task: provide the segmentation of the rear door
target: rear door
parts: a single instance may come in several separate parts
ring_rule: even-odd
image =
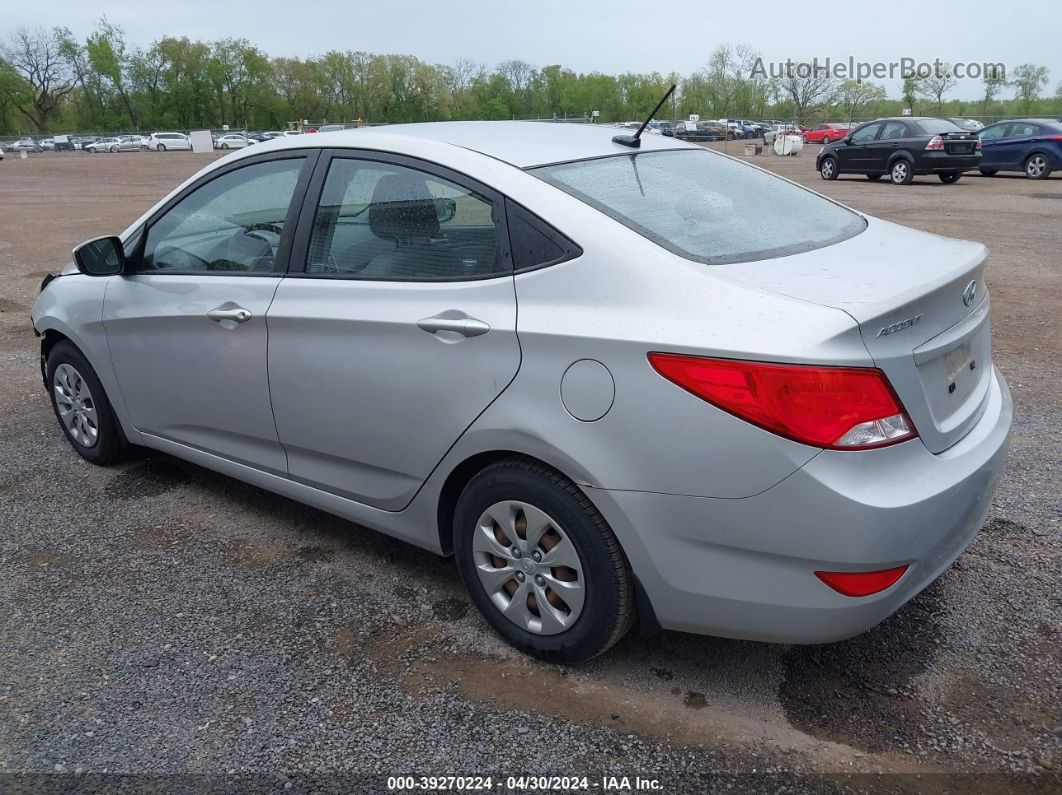
[[[1041,134],[1041,128],[1036,124],[1029,122],[1013,122],[1010,126],[1006,136],[1001,143],[1000,148],[1002,160],[1004,167],[1021,170],[1025,159],[1031,151],[1035,138]]]
[[[488,188],[432,164],[407,158],[342,150],[319,162],[300,220],[293,271],[281,283],[269,312],[269,379],[274,417],[293,479],[388,511],[406,507],[431,471],[477,416],[507,387],[519,368],[515,289],[502,199]]]
[[[893,154],[906,145],[911,143],[912,134],[905,122],[897,121],[891,121],[885,123],[880,134],[877,139],[866,146],[867,156],[867,168],[883,174],[887,169],[889,161]]]

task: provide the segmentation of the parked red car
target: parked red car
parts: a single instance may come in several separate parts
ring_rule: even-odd
[[[844,123],[826,123],[816,126],[814,129],[804,132],[803,137],[804,143],[813,143],[826,144],[843,139],[848,133],[849,129],[849,125]]]

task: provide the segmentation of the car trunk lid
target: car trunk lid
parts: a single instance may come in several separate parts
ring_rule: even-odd
[[[713,266],[713,272],[760,289],[843,310],[858,323],[863,340],[876,365],[886,373],[928,450],[942,452],[963,437],[977,421],[987,400],[991,371],[989,305],[983,277],[986,249],[980,244],[941,237],[870,218],[866,231],[848,240],[810,252],[758,262]]]
[[[962,155],[967,155],[975,153],[978,138],[974,133],[957,131],[945,133],[941,136],[943,140],[944,150],[947,154]]]

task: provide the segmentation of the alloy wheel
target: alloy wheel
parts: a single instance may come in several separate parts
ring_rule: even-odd
[[[828,158],[821,164],[821,174],[825,179],[829,179],[832,177],[835,167],[834,162],[832,158]]]
[[[1043,174],[1047,167],[1046,159],[1041,155],[1035,155],[1029,159],[1026,165],[1026,172],[1029,177],[1034,178],[1040,178]]]
[[[907,176],[908,166],[902,162],[898,162],[893,166],[892,173],[892,180],[898,183],[903,182]]]
[[[586,583],[582,564],[574,544],[558,523],[538,508],[517,499],[494,503],[483,512],[476,524],[472,542],[473,559],[480,582],[493,605],[510,621],[521,628],[538,635],[554,635],[571,628],[582,613],[586,596]]]
[[[87,383],[74,367],[64,362],[56,368],[53,378],[53,386],[57,408],[60,418],[71,437],[83,447],[90,448],[96,444],[99,436],[99,425],[96,404]]]

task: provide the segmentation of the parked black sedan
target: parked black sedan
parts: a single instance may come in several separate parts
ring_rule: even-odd
[[[816,166],[823,180],[834,180],[840,174],[863,174],[874,182],[887,174],[894,184],[908,185],[915,176],[935,174],[946,184],[957,182],[964,171],[976,169],[981,165],[981,146],[977,135],[945,119],[925,117],[898,117],[881,119],[861,125],[840,141],[823,147],[816,159]]]

